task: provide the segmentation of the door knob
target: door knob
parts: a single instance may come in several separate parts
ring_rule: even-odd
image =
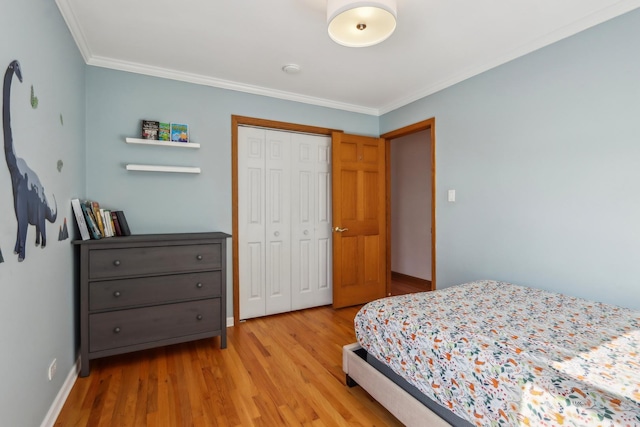
[[[336,226],[334,230],[341,233],[350,230],[347,228],[341,228],[337,226]]]

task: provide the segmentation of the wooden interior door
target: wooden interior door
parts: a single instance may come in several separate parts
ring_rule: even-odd
[[[368,302],[386,296],[386,222],[385,139],[344,134],[336,131],[332,135],[333,218],[333,308],[339,308]]]

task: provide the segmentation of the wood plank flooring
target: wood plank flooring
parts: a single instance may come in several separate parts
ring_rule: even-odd
[[[180,426],[402,426],[399,422],[359,387],[347,388],[342,370],[342,345],[354,342],[353,319],[358,307],[334,310],[328,306],[250,320],[228,329],[228,349],[219,350],[219,338],[210,339],[95,360],[91,364],[91,376],[77,380],[55,424],[60,427],[83,426]]]
[[[431,291],[430,287],[428,288],[422,285],[419,285],[415,283],[397,278],[392,277],[391,284],[391,295],[393,296],[407,294],[411,293]]]

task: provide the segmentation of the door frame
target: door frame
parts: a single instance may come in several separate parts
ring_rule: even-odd
[[[238,126],[244,125],[270,129],[321,135],[323,135],[331,137],[332,132],[341,132],[343,131],[332,129],[277,121],[241,116],[231,115],[231,131],[232,179],[232,253],[233,311],[234,325],[239,324],[239,247],[238,218],[238,134]]]
[[[390,146],[392,140],[427,130],[430,132],[431,144],[430,150],[431,172],[431,277],[431,289],[436,291],[436,186],[436,163],[435,154],[436,152],[435,117],[428,119],[382,134],[380,137],[385,139],[386,161],[386,178],[385,180],[387,188],[386,214],[387,232],[387,294],[390,295],[391,281],[391,187],[391,175]]]

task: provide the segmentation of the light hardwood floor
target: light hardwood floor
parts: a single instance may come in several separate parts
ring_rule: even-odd
[[[404,280],[401,278],[394,278],[392,275],[391,286],[391,295],[395,296],[400,295],[412,293],[421,292],[431,291],[430,283],[428,287],[424,285],[420,285],[408,280]]]
[[[355,341],[353,319],[358,307],[334,310],[328,306],[250,320],[228,329],[228,349],[219,350],[219,338],[209,339],[91,361],[91,376],[78,379],[65,404],[55,425],[62,426],[268,426],[401,426],[399,422],[359,387],[347,388],[342,370],[342,346]]]

